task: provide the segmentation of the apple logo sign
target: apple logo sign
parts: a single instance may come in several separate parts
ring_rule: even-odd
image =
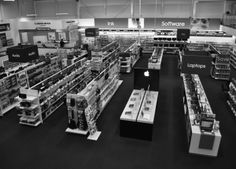
[[[146,77],[149,77],[149,71],[148,70],[144,72],[144,76]]]

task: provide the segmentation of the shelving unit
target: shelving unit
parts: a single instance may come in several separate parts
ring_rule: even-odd
[[[62,67],[62,59],[68,55],[63,51],[58,51],[58,53],[52,54],[46,57],[50,58],[50,61],[45,60],[45,59],[37,63],[26,63],[15,66],[17,67],[11,68],[11,71],[7,70],[6,71],[6,77],[0,79],[0,116],[2,116],[13,108],[19,103],[15,98],[19,93],[20,88],[30,88],[32,89],[43,81],[48,78],[49,78],[58,72],[59,72],[69,66]],[[87,54],[87,52],[83,51],[76,56],[74,56],[74,59],[73,64],[75,63],[77,64],[81,62],[77,62],[84,58]]]
[[[153,52],[151,56],[148,61],[148,69],[156,69],[160,70],[161,69],[161,65],[163,56],[164,48],[158,48],[156,47]]]
[[[100,65],[96,66],[100,69],[96,69],[97,73],[93,80],[81,91],[76,93],[68,93],[67,96],[68,118],[68,127],[66,130],[66,132],[70,133],[86,135],[89,133],[88,140],[97,140],[101,133],[101,132],[97,130],[96,122],[100,115],[115,93],[118,89],[122,82],[119,78],[119,65],[117,52],[119,47],[114,43],[116,47],[108,54],[104,56],[101,56]],[[91,64],[94,64],[92,59]]]
[[[236,51],[234,50],[233,50],[229,52],[230,56],[230,63],[233,68],[236,69]]]
[[[157,102],[158,100],[158,91],[146,91],[142,89],[140,90],[134,89],[130,96],[130,97],[120,117],[120,136],[135,138],[148,140],[152,140],[152,133],[156,111]]]
[[[120,68],[120,72],[130,73],[132,69],[132,68],[139,58],[140,56],[139,52],[139,48],[137,42],[135,42],[125,50],[124,51],[124,52],[119,53]]]
[[[211,49],[217,53],[215,56],[212,69],[211,72],[211,76],[215,79],[224,80],[228,80],[230,77],[230,56],[229,49],[227,47],[223,46],[215,46],[211,45]]]
[[[20,88],[20,96],[24,95],[24,99],[17,97],[20,103],[17,107],[19,111],[20,120],[20,124],[28,125],[33,126],[37,126],[50,116],[56,110],[64,103],[64,96],[69,92],[70,92],[76,88],[76,91],[81,90],[85,87],[88,82],[91,81],[91,69],[89,64],[85,62],[87,60],[84,58],[69,66],[53,75],[32,87],[32,88],[28,89]]]
[[[227,102],[231,109],[234,115],[236,116],[236,79],[234,78],[233,77],[229,85],[228,97]]]
[[[186,124],[187,136],[189,148],[189,153],[211,156],[217,156],[221,140],[221,134],[219,130],[219,122],[215,120],[215,115],[212,110],[198,75],[182,74],[183,82],[183,101],[184,109]]]
[[[149,38],[151,39],[146,39],[142,41],[141,42],[141,46],[143,49],[143,51],[141,52],[145,53],[149,53],[149,54],[153,52],[154,47],[154,43],[153,39]]]
[[[18,104],[17,100],[14,98],[19,95],[19,90],[20,86],[17,80],[17,75],[15,74],[8,76],[0,80],[0,116],[2,116],[7,112],[11,110],[13,108]]]
[[[178,41],[176,37],[176,34],[175,36],[159,35],[155,35],[153,41],[154,39],[154,46],[162,48],[172,48],[176,49],[177,48],[182,47],[187,43],[183,41]]]

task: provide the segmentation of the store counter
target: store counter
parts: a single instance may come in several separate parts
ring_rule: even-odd
[[[221,135],[219,130],[215,132],[203,132],[201,131],[199,126],[195,126],[191,125],[191,135],[189,149],[189,153],[205,155],[210,156],[217,156],[221,140]]]
[[[158,92],[151,91],[137,90],[133,90],[133,91],[121,115],[120,120],[120,136],[148,140],[152,140],[152,133],[155,115],[157,102],[158,94]]]
[[[201,116],[203,116],[202,108],[207,109],[204,111],[207,111],[208,115],[213,115],[213,113],[205,93],[200,80],[198,76],[196,75],[191,75],[195,81],[195,85],[198,86],[193,90],[197,92],[198,102],[194,99],[196,99],[193,93],[192,94],[193,88],[189,87],[189,86],[192,82],[188,81],[185,75],[181,75],[183,76],[184,94],[183,100],[184,104],[184,109],[186,120],[186,125],[187,135],[189,146],[189,153],[202,155],[209,156],[217,156],[221,140],[221,134],[219,130],[211,123],[215,123],[217,122],[206,121],[200,120]],[[212,130],[204,130],[204,128],[211,128],[212,125]],[[196,106],[199,101],[200,107],[200,109]],[[186,84],[189,83],[188,85]]]

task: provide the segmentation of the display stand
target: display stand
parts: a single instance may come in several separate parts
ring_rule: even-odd
[[[150,58],[149,57],[148,65],[148,69],[155,69],[159,70],[161,69],[161,65],[163,56],[164,49],[162,48],[155,48]]]
[[[119,54],[120,66],[120,72],[130,73],[132,69],[132,68],[139,58],[140,56],[139,52],[139,48],[137,42],[135,42],[123,52]]]
[[[122,82],[119,78],[119,67],[118,56],[117,52],[119,51],[119,45],[117,45],[117,42],[112,42],[112,43],[104,47],[99,51],[92,53],[91,67],[95,77],[83,90],[77,93],[73,93],[67,94],[68,118],[68,127],[66,130],[66,132],[86,135],[88,133],[89,135],[87,139],[95,141],[100,137],[101,131],[98,131],[96,124],[96,122],[102,112],[107,104],[118,89]],[[110,52],[101,52],[105,49]]]
[[[134,89],[132,93],[120,117],[120,136],[148,140],[152,140],[152,134],[157,103],[158,96],[158,92],[154,91],[150,91],[138,90]]]
[[[219,122],[215,121],[215,116],[213,113],[209,103],[198,75],[190,75],[182,74],[184,90],[183,101],[185,113],[186,123],[187,136],[189,148],[189,153],[216,157],[217,155],[221,140],[221,134],[219,130]]]
[[[214,61],[212,62],[213,66],[212,67],[211,74],[212,78],[222,80],[229,80],[230,76],[230,52],[228,47],[216,45],[210,45],[210,49],[212,49],[216,54],[214,56]]]
[[[1,98],[0,107],[0,116],[2,116],[7,112],[9,111],[17,105],[20,103],[14,98],[18,96],[20,88],[30,88],[34,89],[34,86],[36,86],[46,79],[49,78],[60,71],[64,69],[70,65],[81,63],[77,61],[84,59],[83,58],[88,54],[84,51],[83,51],[79,54],[75,56],[74,62],[64,67],[63,68],[61,64],[63,56],[64,57],[68,57],[66,53],[61,54],[61,51],[58,51],[58,53],[47,55],[47,58],[51,61],[49,62],[43,59],[41,62],[37,63],[30,64],[28,63],[22,64],[18,66],[6,71],[7,76],[1,79],[0,80],[0,91],[1,95],[0,100]],[[83,64],[82,62],[81,65]]]
[[[228,97],[227,102],[230,107],[230,108],[232,111],[235,117],[236,115],[236,79],[234,78],[233,77],[229,85]]]

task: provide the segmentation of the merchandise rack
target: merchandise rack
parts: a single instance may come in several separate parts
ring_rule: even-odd
[[[149,38],[142,40],[141,42],[141,46],[143,49],[142,53],[143,51],[143,53],[147,53],[151,54],[152,53],[154,49],[154,45],[153,38],[151,38],[147,39]]]
[[[219,122],[215,121],[215,118],[214,120],[212,128],[213,128],[211,132],[209,131],[202,131],[199,120],[200,120],[201,116],[204,115],[215,116],[212,110],[206,95],[203,87],[200,80],[199,76],[197,75],[182,74],[183,82],[183,101],[185,117],[186,123],[187,137],[189,145],[189,153],[211,156],[217,156],[220,143],[221,139],[221,134],[219,130]],[[214,137],[214,140],[208,143],[203,143],[208,141],[204,140],[205,137]]]
[[[59,50],[57,54],[46,55],[50,58],[50,62],[43,60],[37,63],[28,63],[19,65],[11,70],[10,72],[6,70],[7,76],[1,79],[0,80],[0,116],[2,116],[13,108],[19,103],[17,99],[14,98],[19,95],[18,94],[21,87],[26,88],[31,88],[35,85],[48,78],[57,72],[64,69],[61,64],[62,58],[67,56],[67,55],[64,51],[62,56]],[[87,55],[87,52],[83,51],[74,59],[75,62],[83,58]]]
[[[139,43],[135,42],[134,43],[121,53],[119,54],[120,68],[120,72],[124,72],[129,73],[131,72],[132,68],[135,64],[139,58],[140,57],[138,44]]]
[[[47,118],[58,108],[64,103],[64,96],[80,84],[82,89],[81,83],[88,83],[91,79],[91,69],[89,64],[85,63],[86,59],[84,58],[69,66],[39,83],[31,88],[27,89],[21,88],[20,91],[21,96],[23,95],[25,98],[16,97],[21,102],[17,107],[20,113],[20,124],[28,125],[33,126],[37,126],[43,122]]]
[[[229,85],[228,97],[227,102],[231,109],[234,115],[236,116],[236,79],[234,78],[233,77]]]
[[[117,54],[114,55],[108,54],[105,58],[101,64],[101,70],[93,80],[81,91],[75,94],[71,93],[67,94],[68,118],[69,124],[68,129],[67,127],[66,132],[70,133],[86,135],[89,133],[88,139],[93,140],[97,140],[101,133],[98,129],[97,131],[96,122],[103,110],[110,101],[112,97],[118,89],[122,82],[119,78],[119,63],[118,59]],[[115,50],[114,48],[112,53],[118,51],[119,46]]]
[[[153,39],[154,41],[154,46],[166,48],[172,48],[177,49],[175,48],[183,47],[186,42],[184,41],[178,41],[176,37],[177,36],[171,36],[167,35],[169,36],[163,35],[155,35]]]
[[[211,50],[217,54],[214,54],[215,58],[214,57],[214,62],[212,62],[212,67],[211,74],[212,78],[222,80],[229,80],[230,76],[230,59],[231,61],[229,49],[227,45],[219,45],[213,44],[215,45],[210,45],[210,49],[213,49]]]
[[[100,73],[101,71],[107,67],[109,62],[115,58],[117,57],[120,47],[120,46],[117,41],[114,41],[109,44],[101,49],[97,51],[92,51],[91,68],[92,72],[96,75]]]
[[[233,50],[229,52],[230,56],[230,63],[233,68],[236,69],[236,51],[234,50]]]

